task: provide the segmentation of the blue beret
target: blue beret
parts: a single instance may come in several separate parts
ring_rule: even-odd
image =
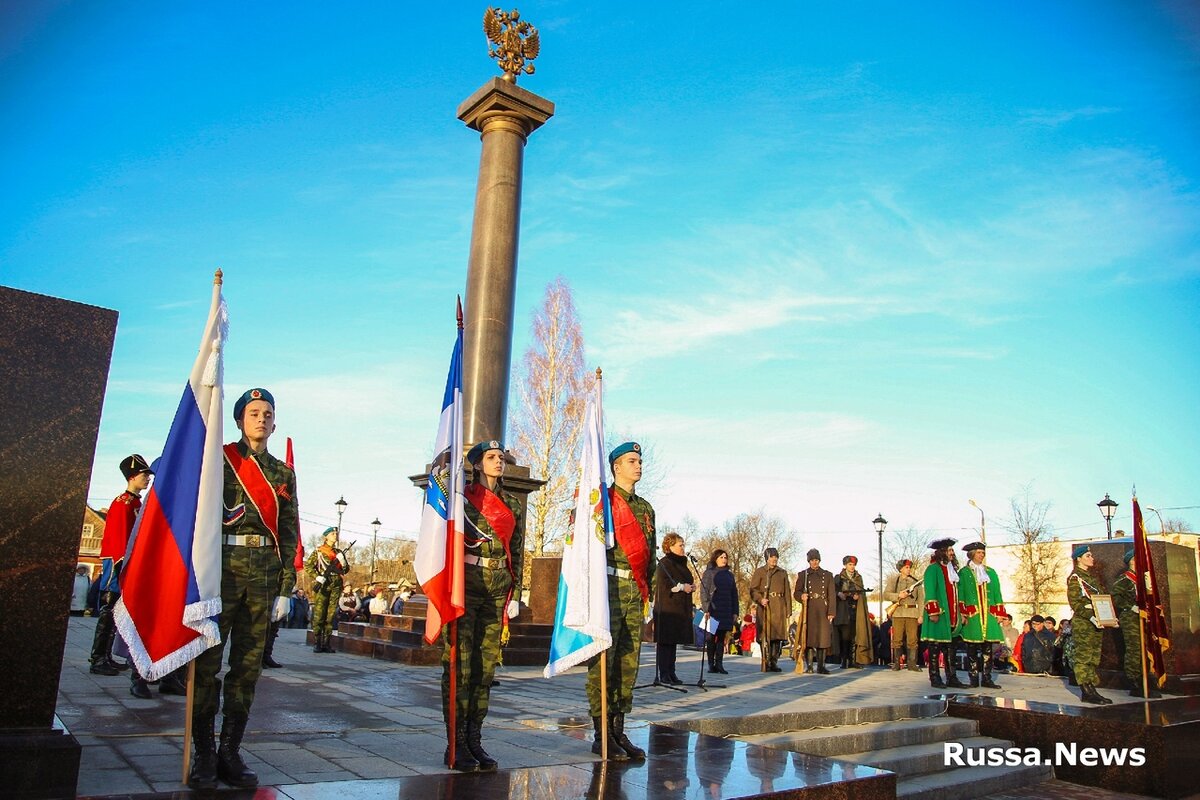
[[[262,388],[254,388],[243,393],[236,402],[234,406],[233,416],[236,421],[241,420],[245,408],[250,402],[258,400],[263,400],[269,403],[274,410],[275,404],[274,399],[270,392]]]
[[[486,440],[478,443],[470,449],[467,455],[467,461],[473,465],[477,465],[481,461],[484,454],[490,450],[504,450],[502,443],[497,440]]]
[[[322,539],[332,533],[336,534],[339,533],[339,529],[335,526],[327,528],[322,535]]]
[[[1135,555],[1134,549],[1130,548],[1125,552],[1124,559],[1125,563],[1128,563],[1134,559]]]
[[[612,450],[609,456],[610,467],[618,458],[627,453],[633,452],[641,455],[642,451],[640,444],[633,442],[626,442],[619,445]]]
[[[1086,544],[1081,544],[1073,547],[1072,550],[1072,559],[1077,559],[1081,557],[1086,553],[1090,552],[1090,545]]]

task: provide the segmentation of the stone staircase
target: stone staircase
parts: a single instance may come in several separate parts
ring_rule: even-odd
[[[426,605],[422,596],[411,598],[401,615],[372,615],[370,622],[338,622],[330,645],[337,651],[357,654],[404,664],[427,666],[441,664],[443,646],[440,641],[433,645],[425,645],[424,638]],[[524,621],[529,615],[528,609],[522,609],[522,613],[510,623],[510,642],[502,651],[503,664],[514,666],[544,666],[548,659],[553,626],[535,624]],[[306,637],[310,645],[315,642],[311,630]]]
[[[779,715],[787,726],[776,733],[767,732],[737,737],[753,743],[887,770],[897,774],[897,797],[913,800],[934,800],[947,797],[979,797],[1041,782],[1055,777],[1051,766],[945,766],[944,745],[950,741],[964,745],[963,762],[968,763],[968,753],[992,750],[1013,747],[1013,742],[980,736],[976,721],[944,716],[944,705],[940,699],[904,705]]]

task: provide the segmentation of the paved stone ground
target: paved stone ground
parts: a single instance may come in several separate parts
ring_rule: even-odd
[[[440,667],[409,667],[347,654],[315,654],[303,644],[304,630],[283,630],[274,654],[286,668],[263,671],[244,747],[247,761],[266,785],[373,779],[448,772],[441,763],[445,742],[439,707]],[[59,688],[58,716],[84,747],[78,789],[81,796],[171,791],[180,788],[185,698],[158,695],[141,701],[129,695],[127,673],[114,677],[90,675],[87,662],[95,619],[71,618]],[[880,705],[921,699],[931,691],[925,673],[877,669],[853,670],[826,676],[792,674],[789,660],[782,675],[760,673],[758,659],[729,657],[724,661],[730,675],[705,676],[728,687],[702,692],[692,687],[686,695],[656,687],[638,691],[630,725],[714,716],[725,717],[862,705]],[[547,681],[534,667],[500,668],[501,685],[494,689],[484,741],[503,767],[531,767],[592,762],[583,668]],[[987,694],[1068,705],[1082,705],[1061,679],[1035,676],[999,676],[1003,689]],[[681,649],[677,672],[686,679],[698,678],[701,654]],[[653,646],[643,648],[641,674],[646,681],[653,678]],[[1004,795],[1008,797],[1047,796],[1051,783],[1034,795]],[[1129,700],[1123,693],[1109,692],[1116,703]]]

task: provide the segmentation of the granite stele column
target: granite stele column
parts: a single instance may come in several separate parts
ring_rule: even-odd
[[[0,598],[0,644],[3,648],[3,687],[0,691],[0,797],[21,799],[75,797],[81,748],[55,715],[69,612],[70,598],[117,319],[117,312],[0,286]]]

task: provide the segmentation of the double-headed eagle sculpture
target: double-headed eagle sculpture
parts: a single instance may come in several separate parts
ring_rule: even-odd
[[[534,74],[535,68],[531,62],[537,57],[540,51],[540,41],[537,29],[528,22],[520,20],[520,13],[515,8],[511,13],[503,12],[499,7],[493,8],[489,7],[484,13],[483,26],[485,34],[494,47],[489,46],[489,56],[496,59],[500,68],[504,71],[503,80],[515,84],[519,74]]]

